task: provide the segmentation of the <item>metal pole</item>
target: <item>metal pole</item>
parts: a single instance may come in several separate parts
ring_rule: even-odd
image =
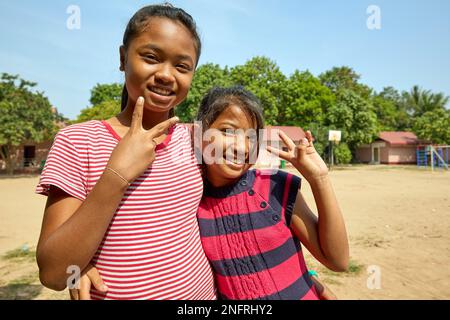
[[[434,157],[433,148],[434,147],[430,146],[430,152],[431,164],[431,168],[433,172],[434,170]]]
[[[331,166],[335,165],[334,164],[334,153],[333,146],[334,142],[332,140],[331,142]]]

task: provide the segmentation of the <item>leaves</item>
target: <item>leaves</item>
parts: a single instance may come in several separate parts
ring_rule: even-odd
[[[429,111],[423,114],[422,116],[415,119],[413,128],[418,137],[426,140],[430,140],[434,143],[439,144],[450,144],[450,111],[443,109],[438,109],[434,111]]]
[[[266,124],[276,125],[279,124],[279,114],[282,109],[281,103],[282,99],[281,93],[282,89],[285,84],[286,78],[275,62],[266,57],[261,56],[257,56],[246,62],[244,65],[235,67],[230,70],[230,77],[233,84],[241,85],[255,94],[260,100],[263,111]]]
[[[115,101],[120,103],[123,89],[123,84],[113,83],[111,84],[98,84],[91,90],[91,94],[90,103],[93,105],[98,105],[105,101]]]
[[[428,90],[424,90],[417,85],[412,88],[410,92],[404,92],[403,96],[407,110],[411,113],[413,117],[419,117],[423,115],[427,112],[432,112],[445,109],[445,105],[449,102],[450,97],[446,97],[443,93],[439,93],[435,94]]]
[[[189,93],[185,101],[184,101],[175,109],[176,115],[180,118],[181,122],[185,122],[189,123],[194,121],[199,106],[203,97],[209,89],[215,86],[227,86],[231,85],[231,82],[227,68],[223,69],[218,64],[203,64],[196,70]]]
[[[116,115],[121,112],[121,108],[120,101],[111,99],[102,101],[98,104],[82,110],[74,123],[83,122],[93,120],[105,120],[110,118]]]
[[[208,90],[215,86],[241,85],[252,92],[260,99],[267,125],[289,125],[311,130],[315,139],[314,145],[319,154],[326,159],[329,151],[328,130],[342,130],[342,141],[337,150],[340,163],[348,162],[348,151],[354,153],[358,145],[373,142],[380,131],[414,131],[419,137],[441,143],[450,143],[449,111],[444,108],[450,99],[442,93],[436,93],[414,86],[410,92],[399,92],[390,86],[377,93],[361,82],[360,75],[348,66],[334,67],[316,77],[308,71],[295,70],[293,74],[288,77],[283,74],[275,61],[263,56],[257,56],[240,65],[229,68],[210,63],[197,67],[188,96],[175,110],[182,122],[191,122],[195,119],[198,108],[203,97]],[[13,75],[3,74],[0,93],[0,144],[17,144],[25,138],[41,138],[52,131],[47,128],[51,121],[42,122],[48,101],[42,94],[34,93],[30,99],[31,88],[36,85]],[[97,84],[91,91],[91,106],[82,110],[74,122],[107,119],[119,113],[123,85],[116,83],[110,84]],[[52,118],[63,119],[62,115],[55,113]]]
[[[50,103],[43,93],[39,92],[34,92],[31,90],[36,84],[32,82],[22,79],[17,75],[11,75],[3,73],[1,77],[0,86],[0,134],[1,156],[6,159],[8,173],[12,173],[11,162],[11,157],[13,150],[24,143],[30,141],[38,143],[52,138],[57,130],[56,122],[63,117],[54,111]]]

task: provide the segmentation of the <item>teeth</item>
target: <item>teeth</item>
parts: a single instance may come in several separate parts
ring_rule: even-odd
[[[241,161],[229,160],[225,160],[231,163],[233,163],[239,165],[245,164],[245,161]]]
[[[171,91],[156,87],[152,87],[151,90],[156,93],[161,95],[168,96],[171,94]]]

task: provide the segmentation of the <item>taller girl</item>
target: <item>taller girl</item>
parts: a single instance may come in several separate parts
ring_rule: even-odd
[[[74,265],[83,271],[89,263],[95,265],[108,288],[102,292],[92,289],[91,298],[133,299],[216,299],[212,272],[201,246],[196,214],[203,190],[203,182],[192,150],[189,129],[176,123],[178,118],[170,118],[174,108],[186,98],[201,51],[201,44],[193,18],[181,9],[165,5],[155,5],[142,8],[131,19],[126,29],[120,51],[120,69],[126,74],[121,114],[105,121],[94,120],[64,128],[56,136],[38,185],[35,192],[48,196],[37,252],[41,283],[50,288],[63,291],[69,276],[67,268]]]

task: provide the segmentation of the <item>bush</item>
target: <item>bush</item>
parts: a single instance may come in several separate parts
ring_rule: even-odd
[[[347,144],[345,143],[341,143],[338,145],[334,146],[334,156],[337,164],[347,164],[351,162],[352,158],[352,154]]]

